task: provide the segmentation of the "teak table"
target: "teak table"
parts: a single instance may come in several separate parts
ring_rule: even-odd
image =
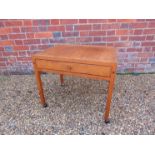
[[[64,81],[63,79],[63,75],[73,75],[83,77],[91,78],[101,80],[106,80],[109,82],[108,91],[107,101],[106,105],[104,118],[106,123],[110,122],[109,121],[109,116],[111,101],[114,84],[115,77],[117,64],[116,50],[114,48],[110,47],[93,46],[81,45],[58,45],[54,47],[52,47],[42,52],[33,55],[32,58],[38,88],[41,102],[44,107],[46,107],[47,106],[43,92],[43,89],[41,79],[41,72],[51,72],[60,74],[60,80],[62,85]]]

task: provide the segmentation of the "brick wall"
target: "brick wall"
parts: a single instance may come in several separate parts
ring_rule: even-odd
[[[118,72],[155,72],[155,19],[101,19],[67,19],[35,20],[8,20],[1,19],[0,22],[0,74],[9,73],[31,73],[32,71],[31,55],[56,44],[69,43],[86,44],[97,45],[112,46],[118,49],[119,62],[118,67]]]

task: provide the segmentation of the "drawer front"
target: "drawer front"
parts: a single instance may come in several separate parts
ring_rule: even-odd
[[[58,71],[62,71],[76,73],[88,74],[92,75],[103,76],[109,77],[111,73],[111,67],[105,66],[91,65],[85,64],[73,63],[65,62],[55,61],[37,60],[36,63],[37,67],[40,69],[54,70]]]

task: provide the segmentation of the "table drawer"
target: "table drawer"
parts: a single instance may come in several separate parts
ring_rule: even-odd
[[[76,73],[88,74],[92,75],[103,76],[109,77],[111,73],[111,67],[105,66],[91,65],[87,64],[73,63],[65,62],[44,60],[36,60],[36,64],[39,69],[46,69],[51,70],[62,71]]]

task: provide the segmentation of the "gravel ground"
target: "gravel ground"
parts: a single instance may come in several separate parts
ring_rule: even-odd
[[[129,75],[117,75],[115,87],[113,95],[111,110],[111,124],[105,124],[102,118],[106,100],[107,90],[107,82],[74,77],[65,76],[65,82],[64,86],[60,86],[59,77],[58,75],[48,74],[43,74],[42,78],[44,86],[44,91],[48,107],[43,109],[39,102],[39,98],[34,75],[22,75],[0,76],[0,134],[49,134],[95,134],[99,135],[116,134],[155,134],[155,74],[145,74],[137,76]]]

